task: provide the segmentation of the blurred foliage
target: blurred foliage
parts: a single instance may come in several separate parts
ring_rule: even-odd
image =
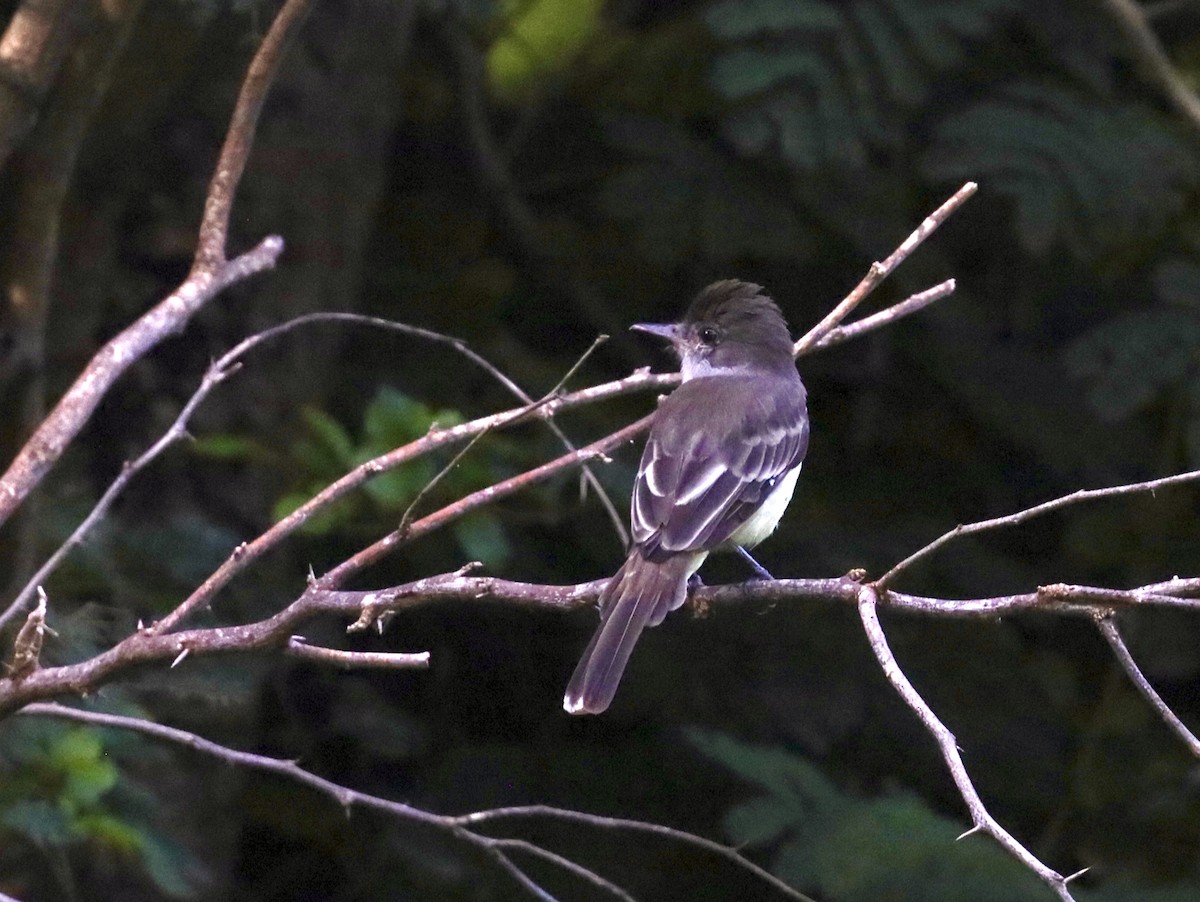
[[[69,534],[117,472],[173,420],[212,358],[263,326],[312,309],[354,309],[460,335],[534,395],[549,389],[601,330],[613,335],[577,379],[598,381],[670,359],[623,331],[628,322],[671,319],[706,281],[737,276],[766,284],[799,333],[966,178],[981,191],[868,302],[877,305],[954,276],[956,296],[888,330],[800,361],[814,420],[812,447],[792,510],[761,555],[775,574],[879,573],[956,523],[1002,514],[1072,490],[1161,475],[1200,464],[1200,151],[1196,130],[1141,73],[1125,36],[1091,0],[501,0],[427,0],[406,30],[403,3],[316,4],[272,91],[232,220],[231,253],[275,232],[288,242],[280,268],[222,296],[118,384],[29,510],[0,535],[0,563],[14,584]],[[644,639],[613,710],[585,723],[560,714],[561,689],[595,620],[467,603],[405,612],[384,636],[344,636],[342,623],[313,622],[308,639],[369,649],[430,649],[434,666],[423,674],[347,673],[263,655],[213,659],[132,675],[104,696],[238,746],[298,759],[332,780],[443,811],[542,801],[654,820],[740,841],[825,899],[1045,896],[983,839],[953,844],[962,808],[920,728],[877,674],[853,616],[828,606],[721,611],[705,621],[675,616]],[[358,464],[442,427],[511,406],[511,395],[451,352],[376,333],[329,327],[264,345],[195,415],[192,440],[140,474],[107,520],[52,578],[45,662],[80,661],[181,600],[234,549]],[[72,885],[79,898],[278,899],[510,899],[513,888],[460,848],[363,817],[341,818],[295,787],[255,778],[224,793],[195,768],[143,741],[16,720],[0,725],[0,890],[36,902]],[[888,620],[897,655],[969,751],[972,774],[1000,820],[1060,871],[1093,866],[1081,898],[1170,900],[1197,894],[1200,803],[1191,762],[1131,689],[1086,624],[1028,615],[996,624]],[[85,142],[65,202],[43,372],[0,373],[0,444],[15,450],[39,397],[57,398],[101,342],[174,287],[188,268],[205,189],[246,63],[277,5],[248,0],[149,2]],[[1197,492],[1184,489],[1067,511],[952,546],[905,576],[905,590],[974,598],[1059,581],[1124,586],[1200,571]],[[478,559],[511,578],[568,583],[612,573],[621,551],[595,499],[568,476],[479,511],[383,562],[364,584],[412,578]],[[222,592],[196,622],[229,623],[271,616],[317,571],[390,531],[455,448],[385,473],[331,507]],[[1124,623],[1136,656],[1187,722],[1200,724],[1200,627],[1194,617],[1138,614]],[[576,838],[581,851],[655,900],[752,898],[755,890],[608,836]],[[542,426],[488,434],[420,502],[416,517],[561,451]],[[1182,78],[1200,85],[1200,12],[1191,4],[1144,4]],[[561,424],[579,444],[645,412],[649,397],[573,411]],[[446,28],[465,28],[479,55],[484,114],[463,106]],[[19,180],[24,167],[0,180],[0,255],[13,254]],[[638,450],[630,446],[596,472],[623,509]],[[719,765],[699,779],[678,762],[680,732],[698,724],[692,742]],[[714,558],[705,579],[743,579],[737,566]],[[0,352],[20,335],[0,308]],[[494,157],[472,143],[479,128],[494,134]]]
[[[302,410],[305,432],[287,447],[284,459],[270,464],[288,474],[295,487],[286,491],[272,506],[272,520],[283,519],[339,478],[362,464],[415,441],[435,431],[461,425],[465,420],[457,410],[436,410],[392,388],[382,386],[364,410],[359,437],[355,438],[338,420],[313,406]],[[422,456],[370,479],[359,493],[353,493],[321,509],[299,528],[309,536],[323,536],[351,528],[359,531],[375,527],[389,515],[403,515],[437,477],[436,487],[425,493],[425,509],[414,509],[409,521],[512,474],[509,461],[516,456],[510,443],[494,437],[481,449],[468,452],[445,473],[437,457]],[[499,520],[490,508],[467,514],[452,525],[451,530],[465,556],[493,566],[502,565],[511,552]],[[250,438],[218,433],[197,441],[194,447],[201,454],[232,462],[264,459],[265,452]]]
[[[995,32],[1020,5],[1013,0],[875,0],[871,2],[833,3],[825,0],[729,0],[708,8],[704,18],[723,46],[712,69],[713,86],[731,105],[723,117],[723,132],[740,152],[777,158],[800,171],[865,167],[874,148],[904,143],[909,119],[917,108],[928,102],[934,81],[960,65],[978,42]]]
[[[555,78],[569,67],[580,52],[596,38],[601,25],[602,0],[509,0],[499,8],[502,26],[489,47],[486,61],[489,86],[498,97],[513,101],[519,100],[544,86],[547,80]]]
[[[875,900],[961,902],[1015,902],[1046,899],[1049,890],[993,841],[981,834],[958,842],[970,826],[933,813],[929,806],[909,792],[890,791],[867,800],[841,790],[808,760],[778,748],[752,745],[715,732],[692,730],[687,737],[697,749],[765,793],[729,809],[724,824],[729,839],[736,847],[771,847],[775,873],[790,884],[840,902],[871,902]],[[1071,886],[1081,902],[1134,899],[1158,902],[1182,902],[1200,895],[1200,883],[1165,888],[1127,884],[1089,891],[1085,883]]]
[[[1044,253],[1061,246],[1083,261],[1121,253],[1136,240],[1152,239],[1162,233],[1195,195],[1200,172],[1193,143],[1185,138],[1182,129],[1141,106],[1112,103],[1097,107],[1093,98],[1068,90],[1019,82],[941,122],[923,161],[926,169],[935,179],[954,180],[977,179],[1013,199],[1018,236],[1031,253]]]
[[[91,855],[131,864],[146,883],[168,898],[190,897],[196,889],[192,875],[197,863],[169,838],[153,814],[154,798],[124,775],[121,764],[128,764],[129,741],[110,743],[103,731],[25,718],[9,723],[0,738],[0,768],[6,776],[0,787],[0,871],[14,867],[22,853],[36,860],[24,867],[48,872],[59,882],[59,892],[73,896],[72,869]]]

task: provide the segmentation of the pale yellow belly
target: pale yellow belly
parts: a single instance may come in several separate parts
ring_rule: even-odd
[[[729,544],[749,548],[758,544],[773,533],[794,492],[801,466],[797,465],[793,470],[783,476],[775,488],[755,513],[730,536]]]

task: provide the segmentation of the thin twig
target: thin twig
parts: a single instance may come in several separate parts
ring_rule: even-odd
[[[551,862],[574,875],[608,891],[623,892],[600,875],[529,841],[484,835],[469,829],[471,825],[513,817],[544,816],[570,823],[653,834],[714,853],[746,870],[797,902],[813,902],[729,847],[688,832],[631,820],[598,817],[581,812],[547,807],[494,809],[461,816],[439,815],[410,805],[363,793],[313,774],[291,761],[229,748],[188,731],[132,717],[69,707],[55,703],[35,703],[22,708],[21,715],[51,717],[134,732],[181,746],[231,764],[284,777],[332,798],[343,810],[358,806],[443,830],[463,842],[484,851],[536,898],[554,901],[554,897],[539,886],[504,854],[506,849],[518,850]],[[616,898],[628,899],[627,893]]]
[[[997,842],[1052,889],[1063,902],[1070,902],[1073,898],[1067,886],[1067,879],[1041,862],[993,818],[980,798],[965,767],[954,735],[940,720],[913,686],[898,664],[888,644],[877,614],[877,591],[872,585],[863,585],[859,591],[858,609],[870,645],[887,679],[913,711],[937,743],[950,774],[971,816],[974,826],[993,837]]]
[[[823,349],[860,336],[875,329],[891,324],[900,319],[921,311],[932,304],[954,293],[956,286],[955,279],[949,279],[874,314],[849,324],[836,326],[829,330],[812,348],[814,350]]]
[[[902,572],[956,538],[1002,527],[1018,525],[1036,517],[1082,502],[1131,494],[1155,491],[1160,488],[1165,488],[1197,481],[1200,477],[1200,469],[1141,482],[1088,490],[1080,490],[1008,515],[957,526],[895,565],[876,582],[876,586],[882,588],[893,581]]]
[[[927,238],[976,192],[978,186],[973,182],[967,182],[922,222],[884,261],[873,263],[867,273],[855,288],[828,314],[794,344],[794,354],[798,356],[816,346],[827,333],[839,324],[902,262]]]
[[[329,664],[333,664],[349,669],[369,668],[378,669],[428,669],[430,660],[430,652],[408,653],[372,652],[353,651],[310,645],[300,636],[292,636],[285,647],[287,655],[294,657]]]
[[[1187,746],[1194,756],[1200,757],[1200,740],[1195,735],[1170,708],[1144,676],[1125,644],[1114,618],[1110,616],[1096,618],[1097,627],[1110,646],[1121,665],[1140,693],[1158,713],[1164,722]]]
[[[593,885],[622,902],[636,902],[632,896],[619,886],[596,873],[556,853],[523,839],[494,839],[492,843],[494,848],[524,852],[529,855],[547,862]]]
[[[397,548],[472,511],[592,459],[605,456],[619,445],[631,440],[650,427],[654,414],[649,415],[591,444],[515,476],[474,492],[408,525],[403,529],[397,529],[351,556],[324,574],[318,581],[320,588],[333,588],[341,584],[345,579],[377,561]]]
[[[471,449],[491,431],[501,428],[510,422],[527,416],[556,398],[564,386],[578,371],[595,350],[608,339],[608,335],[599,335],[555,385],[541,399],[529,401],[526,406],[515,411],[509,420],[498,422],[488,429],[482,430],[471,438],[418,492],[403,513],[396,532],[405,533],[412,521],[412,515],[420,503],[445,476],[455,468]]]
[[[752,874],[796,902],[813,902],[809,898],[743,856],[736,850],[715,841],[664,825],[624,818],[610,817],[544,805],[505,807],[480,811],[456,817],[455,822],[463,826],[488,823],[506,819],[526,819],[541,818],[579,824],[602,830],[629,831],[696,846],[733,863]]]

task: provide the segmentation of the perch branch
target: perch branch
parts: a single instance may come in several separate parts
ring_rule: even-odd
[[[363,630],[383,616],[450,601],[509,605],[532,610],[570,611],[594,604],[606,580],[597,580],[574,585],[544,585],[512,581],[457,572],[424,578],[388,588],[355,591],[328,589],[315,583],[282,610],[268,618],[251,623],[159,634],[142,628],[101,654],[73,664],[40,668],[19,677],[0,676],[0,717],[30,702],[68,694],[86,695],[137,665],[171,663],[183,655],[187,657],[281,649],[315,616],[333,616],[352,622],[349,631]],[[1130,591],[1122,602],[1104,595],[1102,602],[1093,599],[1102,590],[1072,586],[1077,594],[1045,599],[1038,592],[979,599],[941,599],[889,591],[883,596],[885,607],[914,614],[954,618],[993,619],[1002,615],[1027,611],[1089,617],[1106,614],[1115,607],[1181,607],[1195,604],[1196,598],[1175,597],[1170,592],[1200,594],[1200,579],[1179,580],[1166,589],[1160,584]],[[862,583],[852,575],[838,578],[758,581],[732,585],[700,587],[691,596],[702,604],[758,603],[763,604],[824,600],[857,605]]]

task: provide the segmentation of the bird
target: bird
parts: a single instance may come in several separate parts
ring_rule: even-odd
[[[772,534],[792,497],[809,441],[807,393],[796,368],[789,329],[780,309],[758,284],[725,279],[707,286],[693,299],[680,323],[636,325],[630,328],[667,340],[680,359],[681,385],[660,401],[634,481],[630,507],[632,541],[625,561],[599,595],[600,624],[578,664],[564,694],[564,709],[570,714],[600,714],[610,706],[636,642],[645,628],[657,626],[686,600],[689,583],[711,551],[737,550],[763,579],[770,576],[746,551]]]

